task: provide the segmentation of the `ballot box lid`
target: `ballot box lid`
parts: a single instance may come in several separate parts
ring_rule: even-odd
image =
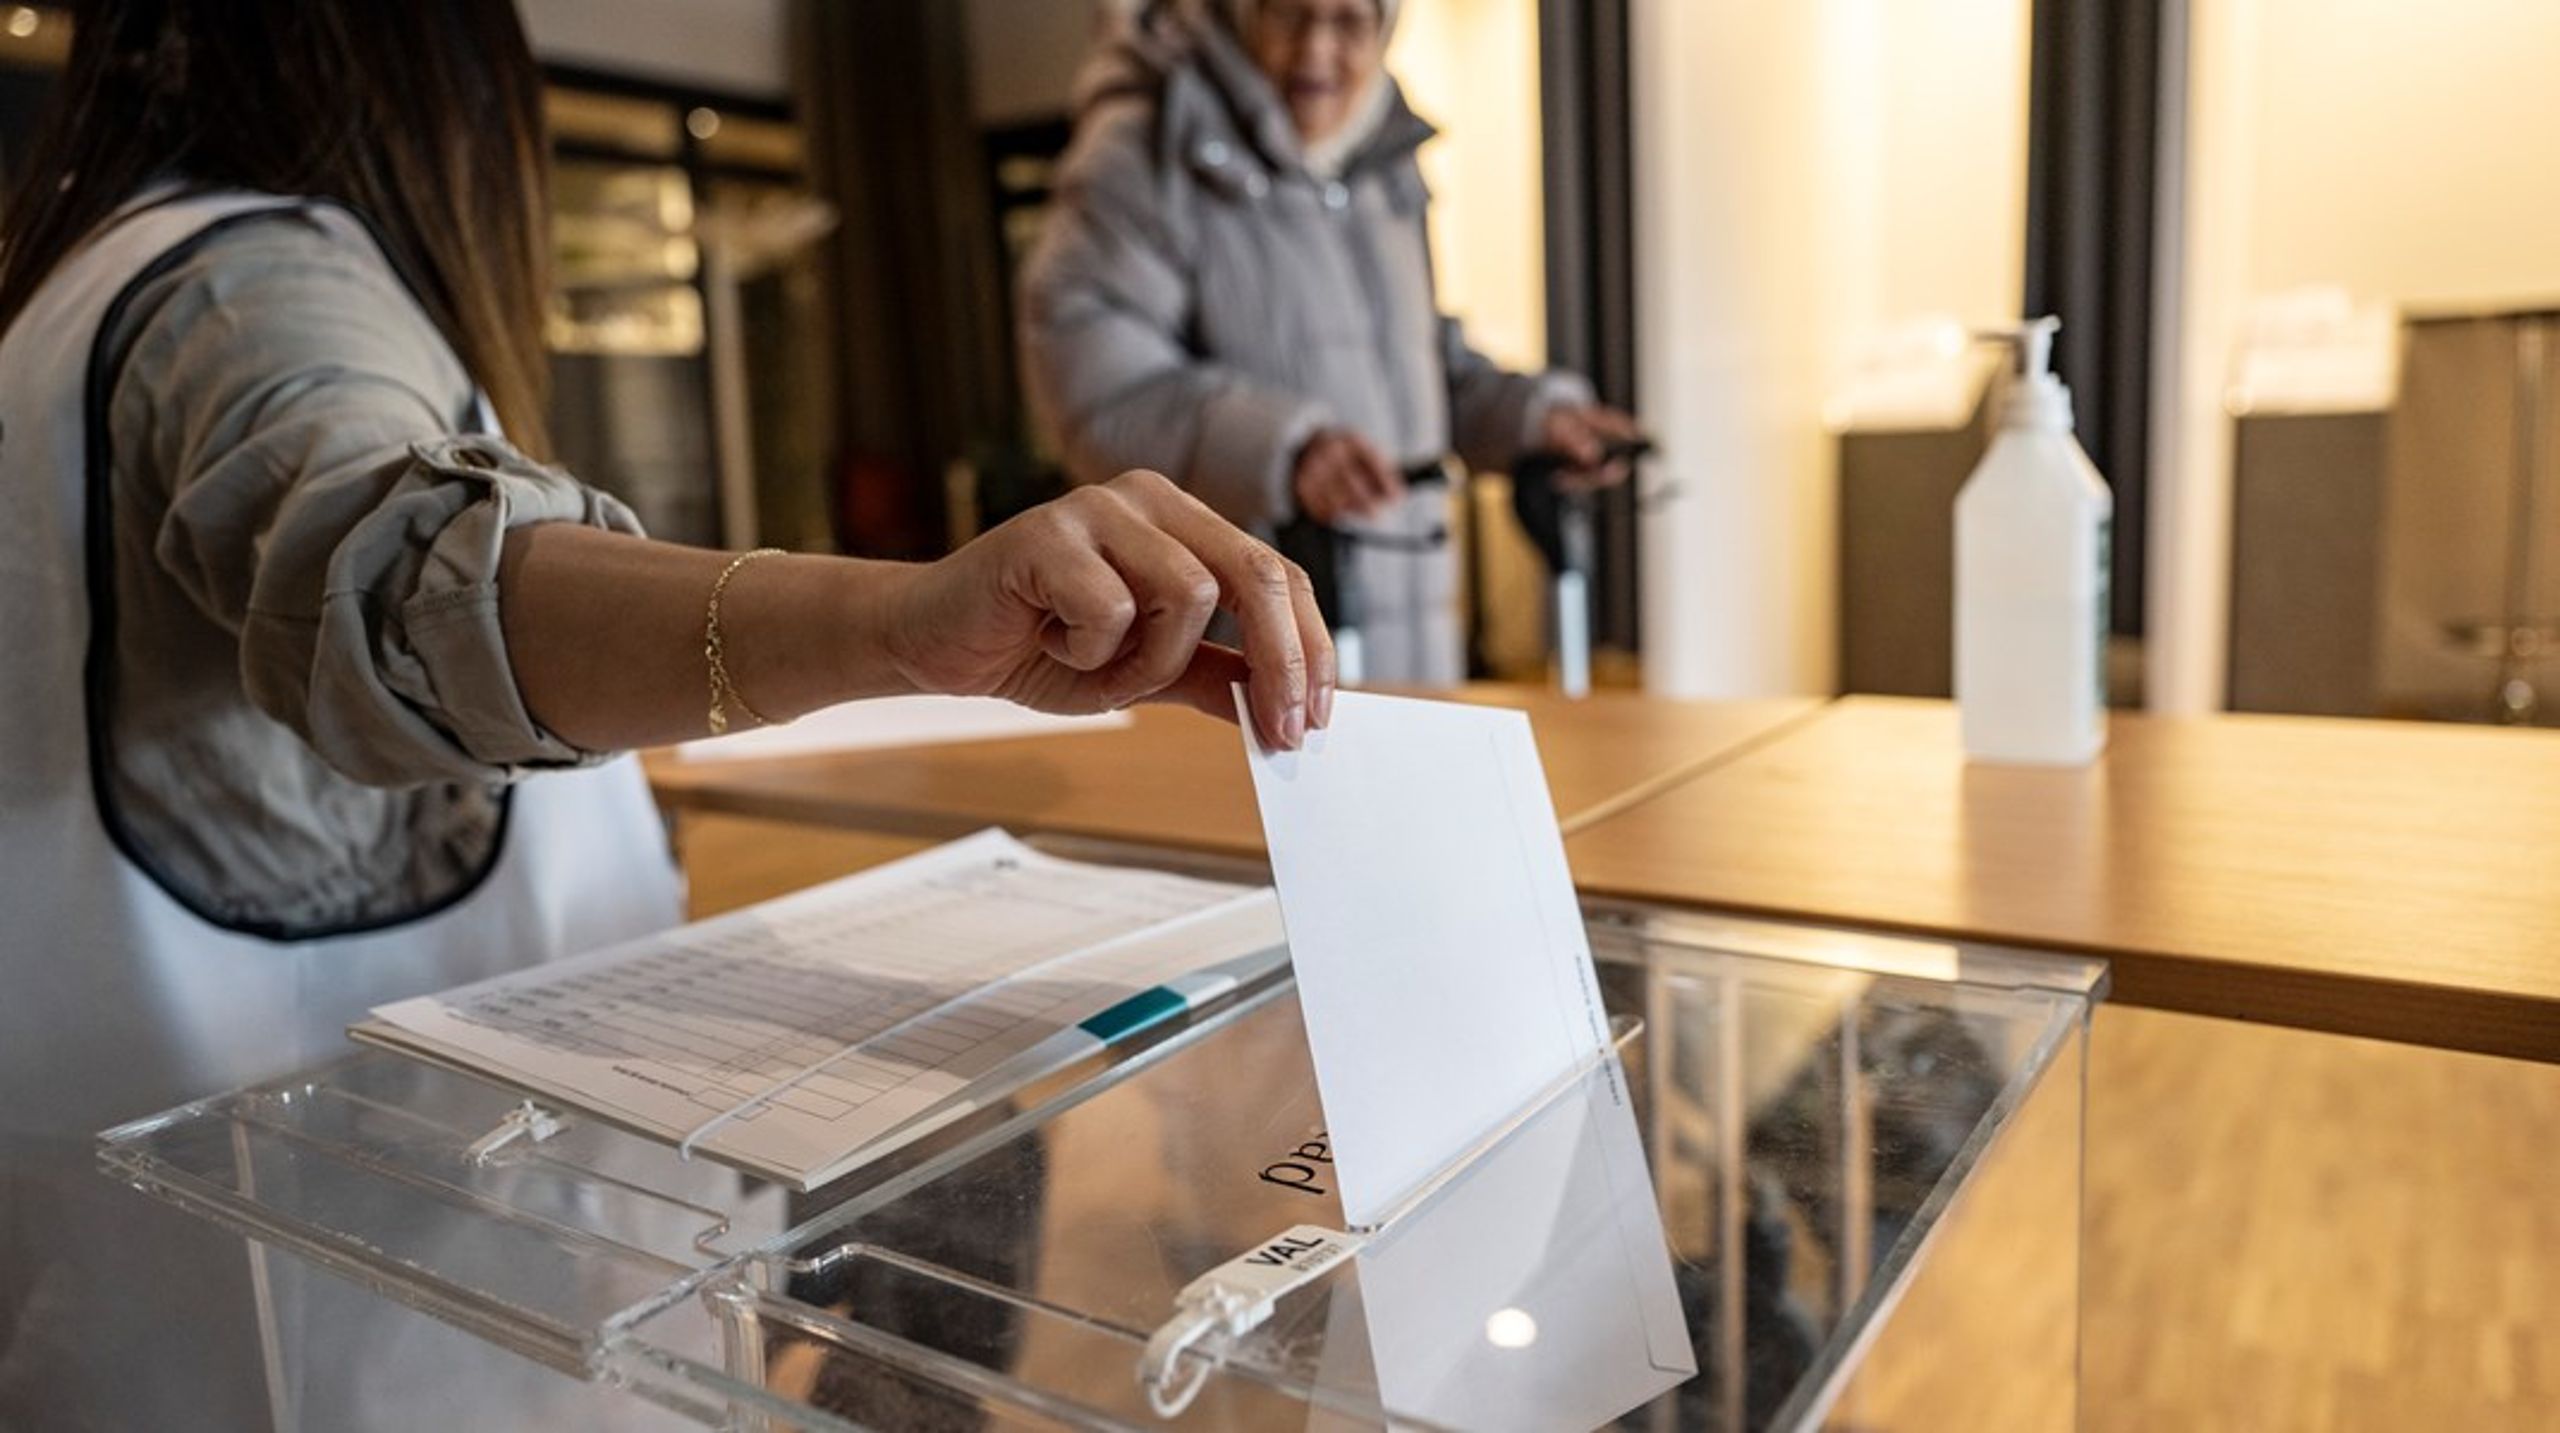
[[[1273,1299],[1248,1330],[1201,1329],[1151,1366],[1195,1279],[1257,1250],[1285,1256],[1343,1224],[1297,1005],[1284,973],[1052,1077],[812,1194],[796,1193],[574,1114],[528,1119],[519,1096],[463,1073],[378,1051],[183,1107],[102,1135],[105,1168],[128,1184],[576,1377],[607,1379],[711,1425],[836,1430],[891,1427],[1557,1427],[1617,1422],[1733,1431],[1812,1427],[1917,1385],[1873,1372],[1904,1324],[1926,1322],[1930,1369],[1962,1364],[1963,1325],[1985,1322],[1989,1358],[2050,1363],[2061,1382],[2076,1351],[2079,1054],[2104,965],[1979,947],[1614,906],[1589,911],[1602,988],[1623,1037],[1618,1055],[1578,1074],[1336,1266]],[[1963,1371],[1969,1393],[2033,1383],[2014,1368]],[[1953,1302],[1931,1289],[1980,1270],[1991,1283]],[[2007,1177],[2028,1199],[1988,1189],[2002,1160],[2035,1167]]]

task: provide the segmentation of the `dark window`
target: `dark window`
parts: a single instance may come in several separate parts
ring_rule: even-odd
[[[2072,389],[2079,440],[2115,492],[2112,626],[2118,635],[2140,636],[2144,611],[2152,346],[2152,276],[2159,99],[2160,0],[2034,0],[2024,313],[2058,315],[2064,323],[2054,353],[2054,370]]]

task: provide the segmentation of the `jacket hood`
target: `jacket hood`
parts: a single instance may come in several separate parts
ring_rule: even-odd
[[[1201,131],[1229,133],[1250,143],[1275,170],[1305,168],[1305,153],[1280,94],[1247,56],[1224,13],[1225,0],[1150,0],[1113,24],[1077,78],[1073,102],[1078,119],[1103,103],[1140,97],[1157,103],[1165,126],[1164,145],[1178,153]],[[1380,76],[1387,93],[1387,110],[1376,131],[1347,164],[1350,172],[1405,157],[1438,132],[1409,106],[1392,74]]]

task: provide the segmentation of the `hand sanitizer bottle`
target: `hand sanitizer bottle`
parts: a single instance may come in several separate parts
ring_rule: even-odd
[[[1967,756],[1976,761],[2068,765],[2092,761],[2105,745],[2105,658],[2109,616],[2111,493],[2075,439],[2069,392],[2049,371],[2050,348],[2060,321],[2047,317],[1981,336],[2015,346],[2020,363],[2001,401],[2000,430],[1957,498],[1955,573],[1955,690]]]

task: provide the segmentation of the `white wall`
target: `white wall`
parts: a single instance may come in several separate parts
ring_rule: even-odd
[[[1821,421],[1822,400],[1854,334],[1895,320],[1944,313],[1979,324],[2015,318],[2022,280],[2028,8],[2025,0],[1634,0],[1637,286],[1641,402],[1682,495],[1646,519],[1644,561],[1647,687],[1673,695],[1737,696],[1830,690],[1834,664],[1835,448]]]
[[[1434,196],[1430,225],[1442,307],[1464,319],[1474,345],[1512,367],[1538,367],[1545,362],[1544,215],[1537,0],[1407,0],[1388,62],[1414,108],[1442,131],[1420,154],[1421,167]]]
[[[2253,64],[2257,108],[2254,224],[2249,257],[2253,290],[2264,292],[2312,282],[2341,284],[2360,295],[2423,305],[2487,303],[2560,296],[2560,5],[2548,0],[2464,0],[2419,5],[2403,0],[2251,0],[2263,10]]]
[[[782,96],[790,89],[787,0],[520,0],[520,9],[535,50],[545,60],[755,96]]]
[[[2226,697],[2231,437],[2225,403],[2235,340],[2249,299],[2307,284],[2339,284],[2357,297],[2418,307],[2495,305],[2560,296],[2560,5],[2547,0],[2185,0],[2175,56],[2185,69],[2181,133],[2167,136],[2172,182],[2162,214],[2161,373],[2153,425],[2156,467],[2149,580],[2148,687],[2154,708],[2185,713],[2218,709]]]

